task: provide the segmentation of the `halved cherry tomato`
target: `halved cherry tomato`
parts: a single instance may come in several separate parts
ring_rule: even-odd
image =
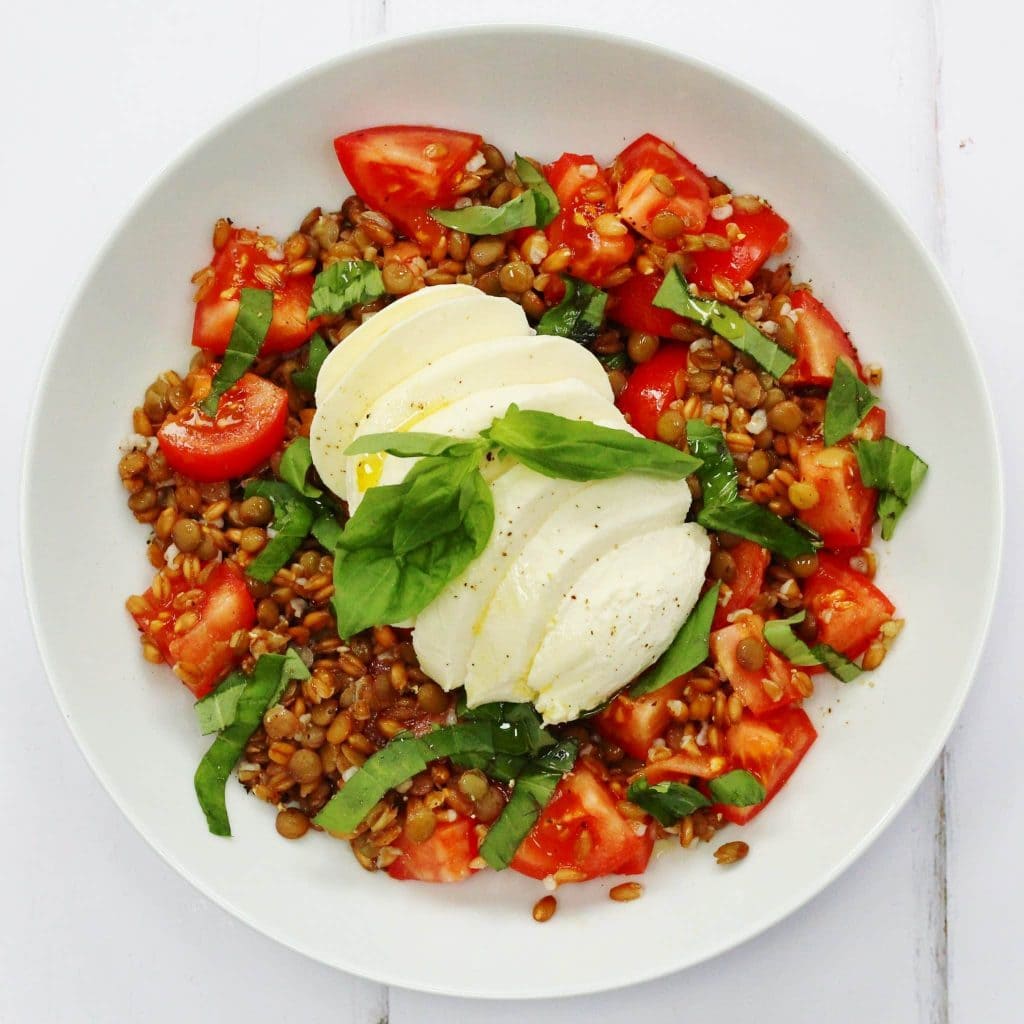
[[[796,321],[796,335],[797,339],[796,362],[786,374],[786,380],[798,385],[831,386],[836,360],[840,357],[846,357],[859,375],[864,375],[856,350],[846,333],[826,307],[806,290],[795,290],[790,297],[791,306],[798,314]]]
[[[478,841],[474,822],[469,817],[461,816],[454,821],[438,823],[432,835],[423,842],[412,842],[403,831],[391,845],[403,852],[386,870],[395,879],[429,882],[455,882],[467,879],[476,869],[471,864],[478,855]]]
[[[727,761],[725,757],[702,750],[697,754],[683,749],[669,757],[652,762],[643,768],[638,774],[643,776],[649,784],[654,785],[665,780],[681,780],[691,778],[710,779],[721,775],[727,768]]]
[[[683,318],[667,309],[653,306],[652,302],[664,279],[664,274],[656,272],[648,275],[636,274],[621,285],[610,290],[607,314],[609,318],[633,330],[664,337],[672,337],[672,328],[685,322]]]
[[[756,614],[741,617],[731,625],[713,632],[710,638],[710,648],[715,660],[745,705],[756,715],[761,715],[800,699],[802,695],[792,681],[792,666],[764,642],[764,621]],[[743,667],[739,662],[738,651],[740,643],[750,638],[763,646],[764,660],[761,668],[754,670]],[[766,683],[772,684],[772,690],[780,695],[775,699],[766,688]]]
[[[458,187],[467,177],[466,163],[481,149],[482,139],[478,134],[433,127],[398,125],[363,129],[335,138],[334,147],[341,166],[352,188],[369,207],[385,215],[408,235],[427,247],[432,247],[444,234],[444,227],[428,215],[431,208],[450,208],[459,195]]]
[[[649,239],[666,243],[652,231],[652,222],[658,213],[667,211],[679,217],[685,232],[691,233],[703,231],[710,209],[710,196],[707,180],[697,167],[665,142],[652,134],[645,134],[634,141],[616,157],[612,167],[618,184],[616,199],[624,219],[639,233]]]
[[[546,230],[552,250],[565,245],[572,253],[568,270],[571,275],[600,286],[611,272],[629,261],[635,248],[635,243],[626,226],[617,215],[613,191],[606,175],[593,156],[566,153],[546,169],[546,176],[557,196],[562,209]]]
[[[213,481],[239,477],[253,470],[272,455],[283,441],[288,411],[287,392],[256,374],[247,373],[221,397],[216,419],[206,416],[194,403],[209,393],[209,375],[199,376],[192,403],[164,421],[157,433],[160,447],[170,466],[179,473],[198,481]]]
[[[180,577],[172,582],[170,593],[161,599],[150,588],[143,596],[149,608],[132,614],[140,630],[149,636],[188,688],[199,698],[208,694],[240,659],[228,643],[235,631],[251,629],[256,621],[256,609],[241,570],[232,562],[226,561],[219,564],[200,588]],[[180,633],[174,631],[178,620],[187,613],[198,615],[198,622]],[[181,599],[186,592],[192,592],[190,599]]]
[[[656,440],[658,419],[668,410],[669,405],[678,398],[674,380],[678,372],[686,370],[688,358],[687,348],[671,343],[662,345],[650,360],[637,365],[629,377],[626,385],[616,401],[619,409],[630,418],[631,425],[646,437]]]
[[[704,249],[691,254],[692,268],[687,275],[688,282],[695,283],[702,292],[714,292],[712,276],[719,275],[738,285],[750,279],[772,253],[789,228],[788,223],[768,206],[764,204],[759,211],[752,213],[734,212],[724,220],[709,218],[703,232],[727,237],[727,224],[734,223],[743,236],[726,250]]]
[[[850,658],[855,658],[865,651],[885,622],[892,618],[895,608],[886,595],[863,574],[850,567],[848,558],[821,552],[817,569],[804,583],[804,604],[813,613],[818,624],[817,641],[827,644]]]
[[[818,502],[809,509],[798,509],[798,517],[820,535],[825,548],[836,549],[866,546],[870,542],[871,530],[876,511],[877,491],[863,484],[856,455],[850,448],[843,446],[824,447],[819,443],[811,443],[800,448],[797,461],[802,481],[813,485],[818,492]]]
[[[739,722],[729,727],[726,736],[726,743],[733,767],[747,770],[756,775],[767,790],[763,803],[748,807],[716,805],[717,809],[732,823],[743,824],[751,820],[769,803],[785,784],[817,737],[816,731],[808,716],[800,707],[786,707],[760,718],[745,715]]]
[[[645,761],[655,739],[661,736],[672,720],[669,702],[679,700],[686,685],[686,677],[680,677],[655,691],[634,699],[625,692],[618,695],[593,721],[594,726],[601,735],[613,741],[631,756]]]
[[[542,811],[536,824],[520,846],[511,864],[512,868],[531,877],[542,879],[562,869],[575,872],[577,881],[614,873],[641,873],[646,867],[654,843],[649,827],[639,834],[633,823],[618,812],[616,799],[606,784],[582,761],[578,761],[574,769],[561,780],[552,798]]]
[[[260,351],[263,355],[290,351],[304,344],[316,329],[318,320],[308,321],[307,316],[313,289],[313,273],[289,275],[287,262],[270,258],[265,245],[254,232],[234,229],[224,247],[214,254],[211,264],[214,271],[213,280],[204,297],[196,303],[192,344],[215,353],[223,353],[226,349],[237,317],[241,288],[246,287],[273,290],[273,309],[271,323]]]
[[[718,629],[728,625],[728,617],[732,612],[750,607],[761,592],[765,573],[771,557],[767,549],[749,540],[743,540],[728,550],[735,567],[735,576],[727,583],[723,583],[723,588],[728,587],[729,599],[717,606],[711,629]]]

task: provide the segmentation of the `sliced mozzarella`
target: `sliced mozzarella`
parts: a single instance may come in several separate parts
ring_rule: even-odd
[[[317,378],[315,397],[318,405],[322,402],[347,373],[355,360],[373,347],[383,334],[402,321],[425,309],[480,294],[473,286],[453,284],[422,288],[393,302],[377,313],[369,317],[341,343],[332,350],[322,365]]]
[[[550,514],[571,495],[585,488],[589,484],[546,477],[518,464],[491,484],[495,513],[495,526],[490,541],[478,558],[471,562],[462,576],[449,584],[417,618],[413,644],[423,670],[448,691],[463,683],[470,654],[480,622],[495,591],[527,541]]]
[[[593,561],[631,537],[683,522],[692,499],[685,483],[629,475],[593,483],[564,501],[530,537],[498,587],[482,621],[471,652],[464,681],[470,707],[496,700],[528,701],[535,695],[527,682],[533,662],[563,598]]]
[[[561,601],[534,660],[526,685],[538,695],[533,702],[547,723],[568,722],[601,702],[653,663],[668,647],[690,613],[700,593],[710,555],[708,536],[698,524],[690,523],[665,528],[630,538],[599,557],[581,574]]]
[[[476,294],[428,307],[402,319],[381,334],[351,360],[333,388],[319,402],[310,433],[311,454],[318,472],[326,485],[337,494],[345,495],[345,451],[377,399],[411,375],[442,357],[469,344],[517,335],[528,336],[533,333],[520,306],[506,299],[492,298],[472,289]],[[357,330],[338,347],[343,349],[357,334]]]
[[[607,397],[598,394],[590,386],[575,378],[545,383],[513,385],[479,390],[411,424],[408,429],[457,437],[472,437],[491,424],[493,419],[504,414],[512,402],[524,409],[550,412],[575,420],[585,420],[605,426],[628,429],[622,415]],[[348,501],[350,514],[354,513],[369,486],[400,483],[418,460],[384,455],[347,456],[346,490],[341,492]],[[494,480],[512,464],[508,459],[491,468],[488,477]],[[324,475],[317,462],[318,471]]]

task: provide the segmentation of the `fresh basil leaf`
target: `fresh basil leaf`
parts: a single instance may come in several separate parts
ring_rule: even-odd
[[[200,762],[194,777],[195,792],[212,834],[231,836],[226,806],[225,787],[231,771],[243,753],[246,744],[259,725],[266,710],[280,698],[289,681],[309,678],[309,672],[294,650],[289,649],[284,655],[265,654],[259,659],[234,703],[231,721],[215,740]]]
[[[297,387],[310,394],[314,394],[319,371],[330,352],[328,345],[322,336],[317,332],[310,341],[306,367],[302,369],[293,371],[291,378],[292,383]]]
[[[720,584],[717,580],[710,589],[699,599],[669,647],[654,664],[642,674],[630,689],[630,697],[635,698],[651,693],[703,663],[708,657],[711,626],[717,606]]]
[[[643,438],[626,431],[573,420],[546,412],[520,409],[513,403],[502,417],[495,419],[482,435],[533,470],[549,477],[583,481],[609,478],[632,472],[668,479],[682,479],[699,468],[701,462],[690,455],[662,443]]]
[[[402,484],[374,486],[367,490],[357,510],[349,519],[336,546],[346,551],[353,552],[369,547],[384,547],[391,551],[391,541],[407,488]]]
[[[527,754],[532,755],[555,743],[555,739],[543,726],[540,716],[531,703],[491,702],[472,709],[467,709],[459,715],[460,720],[489,722],[495,730],[495,749],[501,753],[516,755]]]
[[[323,506],[313,523],[310,531],[319,543],[328,551],[333,553],[338,545],[343,532],[343,528],[333,510]]]
[[[268,583],[278,571],[287,564],[311,530],[315,516],[312,506],[293,488],[285,482],[257,480],[247,484],[243,497],[262,496],[271,501],[274,509],[272,524],[275,534],[255,559],[246,566],[246,573],[255,579]]]
[[[389,791],[425,769],[432,760],[475,752],[488,753],[494,750],[492,727],[487,723],[470,723],[444,727],[419,738],[401,735],[373,754],[327,803],[313,821],[332,833],[352,834],[369,812]]]
[[[710,806],[710,801],[696,789],[686,784],[674,781],[664,781],[651,786],[644,777],[640,777],[630,785],[626,793],[627,799],[649,813],[664,826],[671,826],[700,808]]]
[[[429,211],[431,217],[446,227],[472,235],[498,235],[525,227],[532,227],[538,225],[538,212],[535,192],[529,190],[495,208],[487,205],[470,205],[460,209],[444,210],[436,208]]]
[[[510,800],[489,830],[480,848],[480,854],[494,870],[502,870],[508,867],[522,842],[534,826],[542,810],[551,799],[560,780],[574,765],[577,753],[577,743],[571,739],[559,742],[532,760],[516,779]]]
[[[841,358],[836,361],[833,381],[826,399],[823,429],[824,441],[827,446],[833,446],[852,433],[878,401],[862,381],[846,359]]]
[[[803,609],[786,619],[766,621],[764,629],[764,638],[768,644],[794,665],[805,667],[810,666],[825,665],[832,674],[844,682],[849,682],[857,678],[861,673],[860,667],[827,644],[821,643],[810,647],[794,633],[792,626],[801,623],[806,616]]]
[[[383,452],[398,457],[422,457],[448,455],[463,456],[476,452],[481,458],[488,447],[480,438],[465,439],[425,432],[386,432],[359,436],[345,450],[345,455],[375,454]]]
[[[372,302],[386,294],[380,269],[372,261],[356,260],[342,260],[333,263],[318,274],[314,282],[311,301],[306,316],[311,319],[321,315],[341,315],[354,306]]]
[[[598,335],[604,322],[604,312],[608,297],[607,293],[586,282],[566,275],[561,275],[566,289],[561,303],[545,312],[538,323],[537,330],[539,334],[562,336],[583,344],[591,343]]]
[[[288,446],[283,454],[280,462],[279,473],[282,479],[306,498],[317,498],[323,494],[323,490],[308,482],[307,478],[309,469],[313,466],[309,438],[299,436],[295,438]]]
[[[536,210],[536,226],[542,228],[548,226],[560,212],[560,206],[557,196],[545,177],[531,162],[517,153],[515,157],[515,169],[523,186],[533,192]]]
[[[789,560],[799,555],[812,553],[817,550],[817,546],[809,534],[792,526],[763,506],[743,499],[737,499],[727,504],[703,507],[697,515],[697,521],[707,529],[723,531],[752,540]]]
[[[741,807],[752,806],[763,802],[766,796],[766,790],[759,780],[748,771],[737,769],[709,781],[708,785],[713,798],[719,803]]]
[[[243,288],[241,292],[237,316],[220,366],[213,377],[210,394],[197,404],[199,409],[211,418],[216,416],[220,398],[245,374],[256,358],[265,339],[271,323],[273,307],[273,292],[261,289]]]
[[[858,462],[863,483],[879,490],[878,514],[882,524],[882,537],[886,540],[891,539],[897,522],[926,476],[928,464],[907,447],[887,437],[877,441],[868,440],[855,442],[853,446]]]
[[[675,265],[667,275],[651,303],[655,306],[664,308],[707,327],[728,341],[736,348],[748,354],[774,377],[779,378],[793,365],[795,359],[776,343],[762,333],[733,308],[718,301],[701,299],[691,296],[687,282]]]
[[[707,424],[702,420],[695,419],[687,421],[687,439],[690,452],[703,463],[696,473],[702,489],[703,505],[710,506],[729,504],[738,499],[738,487],[736,467],[721,430]]]
[[[220,731],[232,724],[235,719],[236,712],[240,697],[248,679],[242,672],[236,671],[227,676],[213,691],[194,704],[194,708],[202,735]]]

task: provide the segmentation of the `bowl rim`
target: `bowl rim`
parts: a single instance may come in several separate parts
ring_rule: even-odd
[[[393,34],[360,44],[298,72],[247,100],[198,134],[158,171],[149,176],[81,270],[63,306],[36,380],[22,454],[19,482],[19,547],[22,579],[32,631],[52,697],[76,746],[108,797],[152,850],[186,881],[224,911],[265,937],[310,959],[377,984],[461,998],[529,1000],[595,994],[653,981],[705,962],[745,944],[791,916],[828,887],[868,850],[909,802],[943,752],[977,676],[980,659],[989,636],[1002,578],[1005,535],[1005,484],[1002,452],[992,400],[977,348],[953,292],[936,258],[870,171],[802,115],[733,72],[684,51],[631,36],[561,24],[472,24]],[[683,965],[634,970],[627,976],[610,978],[602,984],[547,990],[464,991],[446,984],[410,986],[390,964],[377,971],[341,967],[315,950],[268,933],[244,911],[198,878],[124,809],[88,743],[76,732],[54,675],[41,624],[42,596],[35,587],[29,533],[29,477],[38,439],[43,394],[54,369],[59,344],[97,266],[114,246],[123,230],[167,179],[218,134],[300,84],[352,60],[423,45],[441,45],[470,38],[545,36],[571,40],[583,38],[687,65],[768,106],[774,114],[792,123],[844,165],[857,181],[899,226],[920,259],[932,285],[944,296],[953,315],[953,328],[963,339],[968,360],[966,368],[984,398],[987,414],[983,424],[992,442],[994,494],[989,504],[993,566],[980,628],[968,650],[970,668],[934,733],[936,738],[919,756],[917,766],[890,795],[888,809],[848,852],[812,885],[797,893],[782,913],[752,923],[739,939],[731,938],[713,945]]]

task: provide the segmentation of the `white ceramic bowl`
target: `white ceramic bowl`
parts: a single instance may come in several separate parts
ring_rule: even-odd
[[[501,28],[436,34],[380,44],[310,72],[247,107],[197,143],[160,178],[116,232],[69,308],[46,367],[29,436],[24,483],[24,558],[30,602],[43,658],[63,713],[92,767],[127,816],[161,855],[208,896],[254,927],[313,958],[379,981],[430,991],[474,996],[535,997],[591,992],[653,978],[722,952],[783,918],[837,876],[880,832],[917,786],[943,745],[965,696],[988,623],[1000,550],[1002,498],[994,428],[977,361],[952,300],[927,254],[877,188],[832,145],[780,106],[717,69],[646,45],[567,30]],[[165,368],[187,365],[192,309],[189,274],[208,260],[210,226],[217,216],[286,234],[314,204],[334,208],[348,192],[331,147],[332,136],[361,126],[397,122],[470,127],[502,147],[550,160],[567,149],[610,159],[624,142],[647,130],[675,141],[690,158],[736,187],[765,195],[791,221],[800,277],[809,277],[869,360],[885,363],[884,399],[892,433],[931,461],[930,477],[889,547],[880,544],[882,584],[907,618],[907,628],[872,685],[823,682],[811,708],[821,738],[774,806],[741,834],[754,851],[738,870],[719,869],[707,848],[668,851],[650,866],[644,898],[626,906],[609,901],[606,880],[560,890],[560,913],[542,928],[530,919],[540,885],[511,873],[487,873],[456,887],[403,883],[361,870],[345,845],[317,835],[289,844],[275,834],[271,809],[229,784],[232,840],[208,835],[192,790],[192,771],[209,742],[197,734],[187,693],[164,668],[144,664],[123,600],[148,584],[144,531],[131,519],[116,474],[116,450],[146,383]]]

